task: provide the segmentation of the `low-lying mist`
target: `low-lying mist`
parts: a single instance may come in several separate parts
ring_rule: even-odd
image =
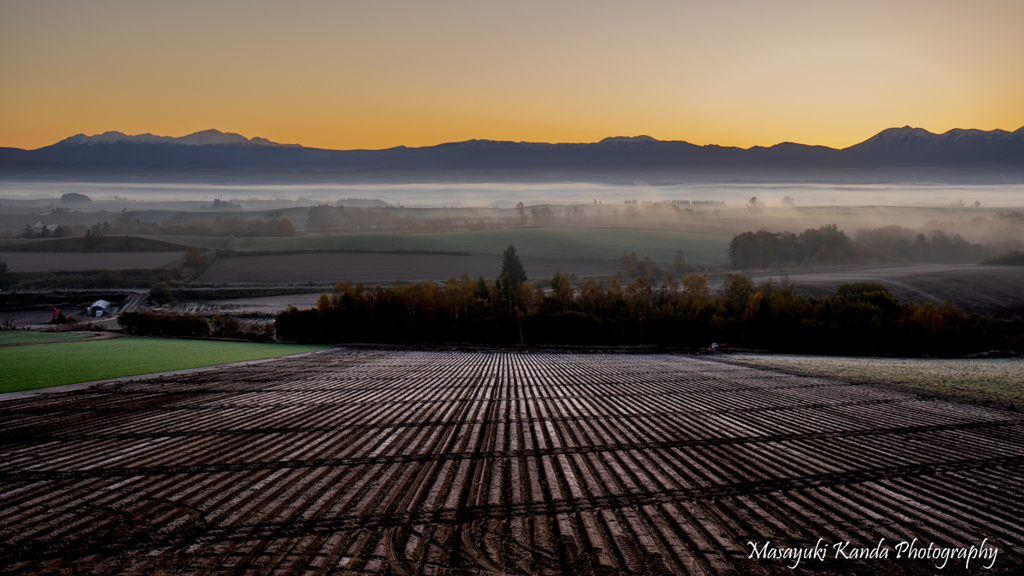
[[[1024,185],[857,184],[853,185],[802,183],[778,184],[693,183],[651,186],[642,182],[626,185],[576,183],[526,184],[521,183],[352,185],[239,185],[24,182],[0,181],[0,199],[8,201],[57,201],[62,194],[72,192],[89,195],[94,201],[119,203],[130,202],[208,202],[215,198],[245,203],[285,202],[305,204],[334,203],[344,199],[377,199],[394,206],[433,208],[442,207],[481,207],[510,208],[521,202],[527,205],[554,204],[624,204],[626,200],[641,202],[712,200],[723,201],[732,206],[744,205],[755,196],[768,207],[784,206],[784,199],[791,198],[794,206],[926,206],[931,207],[970,206],[978,202],[981,207],[1008,208],[1024,206]]]
[[[896,184],[846,185],[803,183],[784,184],[711,183],[650,186],[641,182],[630,185],[586,184],[515,184],[291,185],[287,186],[29,182],[0,182],[0,233],[19,238],[26,226],[92,226],[126,217],[147,226],[123,233],[171,233],[165,223],[206,222],[219,218],[251,220],[286,217],[302,233],[414,233],[521,227],[599,227],[642,228],[733,235],[748,231],[793,232],[833,224],[853,239],[860,230],[899,226],[904,237],[937,230],[985,245],[1024,241],[1024,221],[1014,213],[1024,210],[1024,185],[946,185]],[[351,211],[338,222],[319,223],[309,219],[309,206],[344,206]],[[89,197],[84,202],[68,203],[61,196],[79,194]],[[515,208],[522,202],[522,214]]]

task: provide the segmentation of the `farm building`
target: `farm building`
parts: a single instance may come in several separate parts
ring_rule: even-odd
[[[100,299],[86,309],[86,315],[90,317],[100,317],[106,315],[110,312],[111,305],[108,301]]]

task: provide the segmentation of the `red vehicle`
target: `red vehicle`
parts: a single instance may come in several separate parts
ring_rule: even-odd
[[[71,323],[75,322],[75,319],[64,313],[58,308],[54,307],[53,312],[52,318],[50,324],[58,324]]]

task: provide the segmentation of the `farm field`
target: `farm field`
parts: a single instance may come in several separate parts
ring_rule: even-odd
[[[138,237],[188,246],[211,249],[222,249],[227,248],[232,239],[230,236],[202,236],[180,235],[159,235],[137,234]]]
[[[813,547],[821,538],[828,550],[827,560],[805,559],[796,574],[932,574],[942,560],[897,557],[893,547],[916,538],[919,548],[989,546],[999,551],[995,559],[950,559],[940,573],[1019,573],[1024,567],[1024,414],[947,402],[906,392],[684,356],[341,350],[76,392],[0,402],[0,565],[7,574],[73,573],[614,574],[789,574],[792,561],[751,557],[751,545]],[[831,544],[846,542],[846,551],[886,548],[887,559],[836,558]]]
[[[934,301],[939,304],[948,299],[968,313],[994,314],[1008,316],[1024,313],[1024,266],[988,266],[969,264],[920,264],[914,265],[861,268],[844,268],[789,272],[789,279],[794,282],[797,292],[816,296],[833,295],[840,284],[852,282],[876,282],[884,284],[901,303]],[[749,274],[756,285],[770,277],[777,281],[780,277],[779,273],[769,274]],[[714,290],[722,283],[720,279],[708,282]]]
[[[214,313],[244,315],[274,316],[291,306],[303,309],[315,308],[317,300],[322,293],[330,293],[330,288],[325,288],[322,292],[244,298],[213,300],[205,300],[180,304],[176,306],[175,310],[180,312],[205,314]]]
[[[786,355],[731,354],[723,358],[728,362],[754,367],[783,370],[816,377],[829,377],[897,385],[929,392],[935,392],[968,400],[978,400],[1024,411],[1024,358],[958,359],[859,358]]]
[[[268,238],[237,238],[231,245],[231,249],[264,251],[273,250],[347,249],[392,251],[401,250],[467,252],[475,254],[498,255],[510,244],[514,244],[520,258],[619,262],[621,256],[635,251],[640,258],[647,256],[658,263],[672,263],[677,251],[683,250],[689,263],[717,266],[728,263],[727,249],[732,235],[652,230],[613,228],[526,228],[428,234],[373,234]]]
[[[84,342],[57,342],[27,346],[0,347],[0,362],[5,368],[0,374],[0,393],[166,371],[200,367],[301,353],[325,348],[320,346],[147,338],[135,337],[124,337],[113,339]]]
[[[166,267],[184,258],[184,251],[173,251],[171,252],[105,252],[99,253],[47,252],[0,252],[0,259],[7,263],[11,272],[28,272],[131,269]]]
[[[410,281],[430,280],[443,282],[453,276],[458,277],[468,273],[473,279],[481,275],[493,281],[501,269],[501,256],[381,253],[326,253],[246,256],[220,259],[197,280],[203,283],[258,283],[299,284],[311,281],[318,283],[331,283],[350,280],[354,282],[392,284],[395,280]],[[523,265],[531,279],[551,276],[556,272],[572,272],[583,276],[612,275],[619,271],[619,262],[550,260],[531,258],[522,258]]]

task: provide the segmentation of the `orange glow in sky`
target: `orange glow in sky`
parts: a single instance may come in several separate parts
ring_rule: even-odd
[[[673,0],[622,2],[588,1],[256,1],[9,0],[0,4],[0,146],[38,148],[78,133],[94,134],[110,130],[176,136],[211,128],[308,146],[341,149],[428,145],[474,138],[522,141],[589,142],[608,136],[645,134],[661,139],[747,147],[789,141],[845,148],[888,127],[910,125],[941,133],[951,128],[1016,129],[1024,125],[1024,33],[1024,3],[1019,0],[837,1],[805,0],[690,2]]]

